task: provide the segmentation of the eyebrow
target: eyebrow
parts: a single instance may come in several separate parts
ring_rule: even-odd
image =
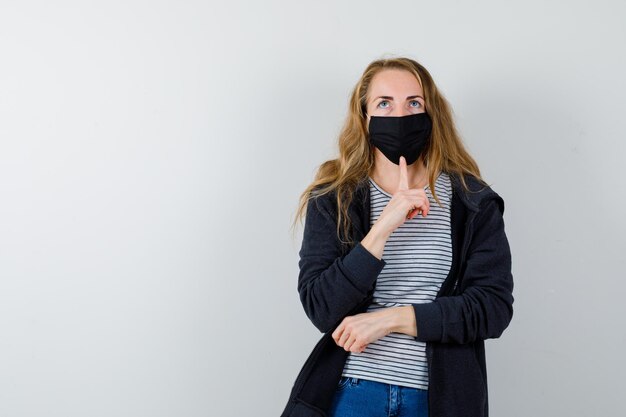
[[[379,96],[375,98],[372,101],[379,99],[393,100],[394,98],[391,96]],[[406,97],[407,101],[408,99],[421,98],[423,101],[424,99],[422,96],[418,95],[411,95],[413,96],[408,96]]]

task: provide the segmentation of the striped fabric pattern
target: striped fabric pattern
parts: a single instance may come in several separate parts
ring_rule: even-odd
[[[372,303],[368,308],[368,312],[384,308],[414,304],[432,302],[449,272],[452,258],[450,211],[452,192],[450,179],[447,174],[441,173],[436,180],[435,188],[442,207],[436,203],[428,186],[424,188],[430,202],[430,211],[426,218],[419,215],[407,221],[395,230],[386,242],[383,255],[386,264],[377,279]],[[428,389],[428,373],[425,350],[425,343],[417,341],[414,337],[400,333],[392,333],[368,345],[362,353],[350,353],[344,366],[342,376],[353,377],[421,389]],[[370,224],[374,223],[392,197],[370,178],[371,215]]]

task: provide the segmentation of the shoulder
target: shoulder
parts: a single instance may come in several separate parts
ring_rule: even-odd
[[[458,196],[463,203],[471,210],[476,211],[481,211],[486,207],[490,205],[496,205],[501,213],[504,213],[504,199],[486,183],[472,175],[466,174],[462,176],[466,186],[464,186],[460,174],[449,173],[454,194]]]
[[[319,185],[312,189],[309,204],[313,203],[330,211],[337,211],[338,199],[339,192],[337,188],[333,188],[327,191],[327,185]],[[346,195],[349,195],[350,204],[351,208],[359,206],[366,202],[369,195],[369,182],[367,178],[359,180],[356,184],[343,189],[341,201],[346,203]]]
[[[336,193],[334,190],[324,191],[324,185],[319,185],[312,189],[308,197],[306,212],[307,223],[313,221],[314,219],[318,221],[322,219],[329,220],[333,218],[336,211],[336,199],[335,197]]]

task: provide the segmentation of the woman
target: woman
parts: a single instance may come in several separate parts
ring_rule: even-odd
[[[365,69],[352,94],[348,118],[339,138],[339,157],[321,164],[314,182],[302,194],[296,220],[306,215],[299,265],[298,291],[306,313],[316,327],[325,333],[299,373],[282,416],[488,416],[484,339],[499,337],[512,319],[513,289],[510,251],[503,224],[503,200],[481,179],[478,165],[466,151],[455,128],[450,108],[424,67],[407,57],[374,61]]]

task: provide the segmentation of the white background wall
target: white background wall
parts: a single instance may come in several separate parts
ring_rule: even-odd
[[[453,106],[461,132],[489,183],[505,198],[507,230],[513,251],[516,302],[513,322],[501,339],[487,342],[491,414],[495,416],[624,415],[623,382],[626,342],[624,294],[624,191],[626,34],[622,1],[347,1],[341,2],[247,1],[0,1],[0,416],[276,416],[282,411],[299,368],[321,335],[306,318],[296,291],[299,233],[292,239],[288,228],[299,196],[321,162],[334,156],[336,137],[346,112],[349,92],[368,62],[387,54],[407,55],[425,64]]]

